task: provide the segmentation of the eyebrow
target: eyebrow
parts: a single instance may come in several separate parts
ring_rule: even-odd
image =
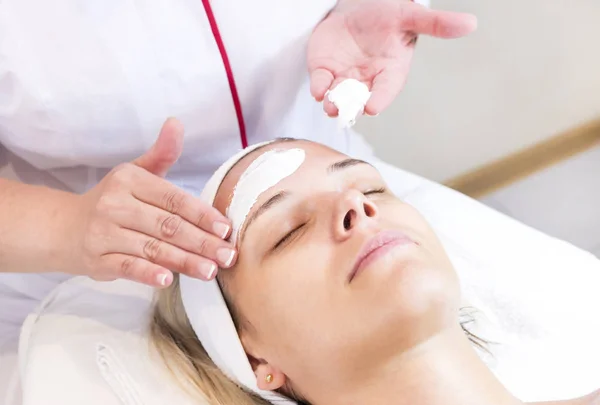
[[[253,213],[249,217],[240,235],[240,242],[243,241],[246,231],[249,227],[258,217],[290,196],[290,191],[281,191],[270,198],[265,202]],[[359,159],[348,158],[330,165],[327,169],[327,173],[334,173],[359,165],[365,164],[371,166],[373,166],[367,162]]]
[[[359,159],[349,158],[332,164],[328,167],[327,172],[331,173],[343,170],[354,166],[361,165],[365,164],[371,166],[368,162]]]
[[[281,191],[270,198],[265,202],[253,213],[249,217],[241,233],[240,238],[240,242],[242,241],[245,235],[246,231],[252,223],[254,221],[261,215],[269,209],[289,196],[290,193],[286,191]]]

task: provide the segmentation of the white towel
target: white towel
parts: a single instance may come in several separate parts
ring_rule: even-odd
[[[408,196],[407,201],[421,210],[431,223],[442,240],[460,276],[465,300],[482,311],[486,320],[475,327],[480,337],[498,342],[489,346],[494,357],[483,356],[486,362],[504,384],[522,401],[535,401],[565,399],[581,396],[600,388],[600,259],[569,244],[541,233],[490,209],[458,193],[449,198],[448,192],[433,188]],[[439,209],[440,197],[446,202],[444,210]]]

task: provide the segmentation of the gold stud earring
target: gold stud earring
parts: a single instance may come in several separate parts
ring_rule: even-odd
[[[271,383],[273,380],[273,376],[272,374],[268,374],[265,378],[265,380],[267,383]]]

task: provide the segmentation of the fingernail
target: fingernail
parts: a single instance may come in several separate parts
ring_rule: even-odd
[[[213,225],[213,232],[222,239],[225,239],[228,234],[230,229],[230,225],[220,222],[214,222]]]
[[[157,280],[159,285],[164,287],[170,284],[170,278],[169,274],[165,273],[162,273],[157,276]]]
[[[217,259],[221,264],[222,266],[227,267],[231,266],[232,263],[235,255],[235,250],[228,248],[221,248],[217,250]]]
[[[207,280],[211,280],[213,279],[215,275],[217,270],[217,266],[215,263],[211,262],[206,262],[201,264],[200,263],[199,271],[202,276],[204,276]]]

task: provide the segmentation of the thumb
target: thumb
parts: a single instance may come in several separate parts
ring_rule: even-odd
[[[164,177],[173,164],[178,160],[182,152],[183,147],[184,129],[180,121],[174,118],[169,118],[164,123],[157,139],[153,146],[143,155],[132,162],[134,164],[160,177]]]
[[[399,24],[403,31],[410,31],[416,34],[423,34],[441,38],[457,38],[465,36],[476,30],[477,26],[477,19],[474,15],[462,13],[446,11],[432,10],[417,4],[411,2],[411,6],[404,9],[400,16]]]

